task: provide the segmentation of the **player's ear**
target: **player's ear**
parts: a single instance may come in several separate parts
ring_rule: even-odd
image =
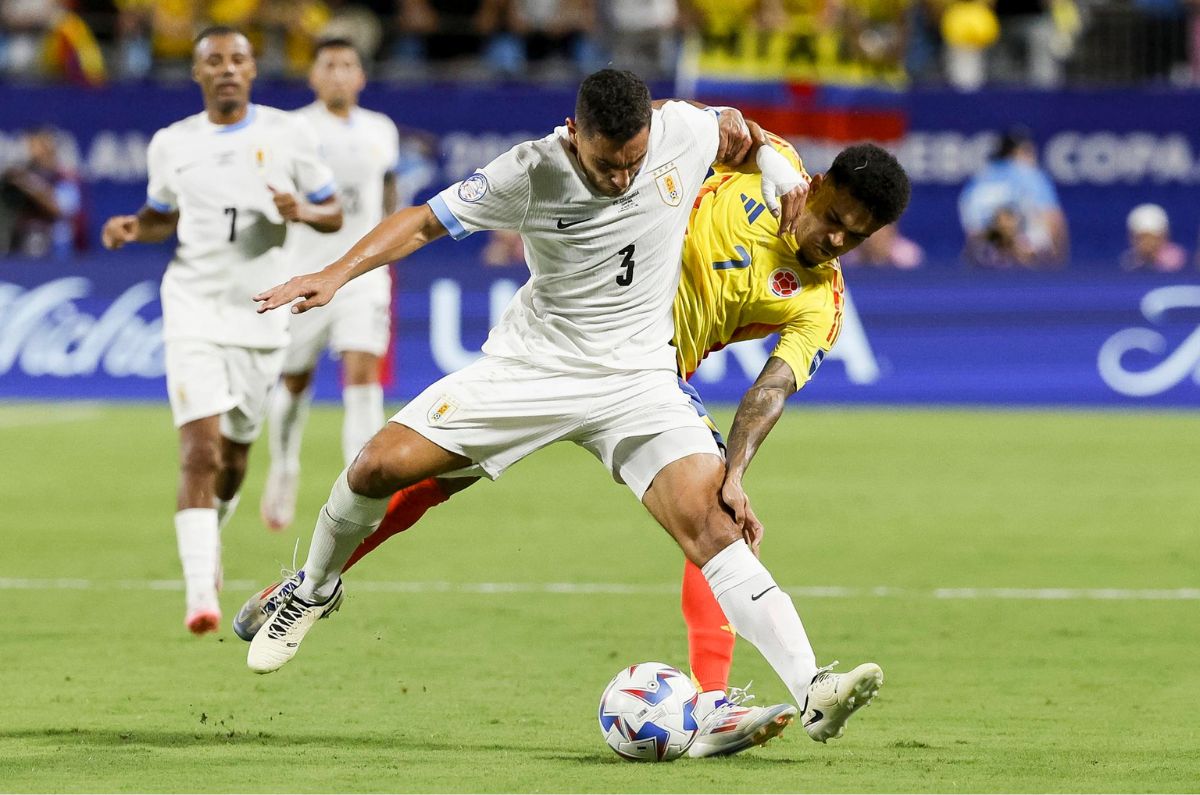
[[[571,117],[566,117],[565,122],[571,142],[575,144],[578,134],[576,124]]]
[[[816,196],[821,188],[826,183],[826,176],[821,172],[810,177],[808,198],[811,200]]]

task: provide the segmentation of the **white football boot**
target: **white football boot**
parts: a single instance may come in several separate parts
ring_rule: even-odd
[[[333,595],[323,603],[315,604],[309,603],[292,593],[271,615],[254,636],[248,653],[247,664],[252,671],[263,674],[277,670],[294,657],[304,637],[317,621],[339,609],[343,598],[343,589],[340,578]]]
[[[877,664],[865,663],[848,672],[839,674],[830,670],[839,663],[835,662],[819,670],[808,687],[808,699],[803,713],[802,724],[812,739],[821,743],[842,737],[845,724],[854,712],[868,705],[877,694],[883,682],[883,672]]]
[[[287,528],[293,522],[298,493],[299,471],[290,472],[280,467],[271,466],[269,469],[260,504],[260,516],[268,529],[277,532]]]
[[[749,707],[743,705],[755,697],[747,692],[748,688],[731,688],[729,695],[720,699],[715,707],[705,718],[696,737],[688,749],[688,756],[694,758],[732,755],[765,743],[780,734],[794,720],[798,708],[789,704],[780,704],[767,707]]]

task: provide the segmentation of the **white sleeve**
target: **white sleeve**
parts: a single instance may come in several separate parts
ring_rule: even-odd
[[[387,148],[387,156],[386,161],[388,165],[388,171],[395,174],[399,174],[400,164],[399,160],[400,154],[400,138],[398,129],[395,124],[390,118],[384,117],[385,135],[384,137]]]
[[[697,108],[689,103],[680,101],[670,101],[663,106],[664,111],[668,110],[677,116],[690,131],[698,146],[698,154],[705,165],[711,165],[716,157],[720,142],[719,120],[721,112],[714,108]]]
[[[168,183],[168,178],[172,173],[168,162],[169,156],[165,139],[165,130],[160,130],[154,134],[149,144],[147,152],[147,162],[148,180],[146,204],[153,210],[163,213],[174,212],[177,208],[177,197],[175,191]]]
[[[523,143],[508,151],[466,179],[445,189],[428,201],[429,206],[449,233],[457,240],[477,231],[488,230],[522,231],[531,199],[530,178],[531,143]]]
[[[292,177],[298,191],[311,203],[323,202],[337,192],[332,171],[321,155],[318,135],[309,122],[298,115],[293,114],[292,119],[294,127]]]

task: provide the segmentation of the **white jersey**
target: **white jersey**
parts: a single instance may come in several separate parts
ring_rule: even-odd
[[[383,219],[383,178],[395,170],[399,156],[399,135],[395,124],[383,114],[355,107],[346,120],[328,111],[323,103],[315,102],[293,112],[307,121],[317,133],[322,156],[332,169],[343,211],[343,226],[337,233],[323,234],[301,225],[289,231],[286,260],[290,276],[316,271],[335,261]],[[377,290],[390,295],[389,269],[381,267],[354,279],[339,291],[334,300],[344,300],[347,295]]]
[[[290,228],[274,206],[271,190],[299,193],[312,202],[321,202],[336,192],[331,172],[319,156],[316,134],[306,122],[290,113],[260,105],[250,105],[245,119],[232,125],[213,125],[204,112],[184,119],[156,132],[148,148],[148,206],[161,212],[179,211],[178,246],[163,278],[161,291],[165,340],[199,340],[251,348],[276,348],[287,344],[288,313],[275,312],[259,315],[250,297],[287,279],[282,249]]]
[[[515,296],[482,348],[486,353],[560,368],[629,370],[638,369],[674,369],[672,305],[679,279],[681,250],[692,203],[715,156],[719,140],[717,113],[672,101],[652,113],[647,158],[628,191],[617,199],[596,194],[590,187],[572,154],[565,126],[542,140],[522,143],[461,182],[441,192],[428,203],[441,222],[456,239],[486,228],[520,232],[531,277]]]

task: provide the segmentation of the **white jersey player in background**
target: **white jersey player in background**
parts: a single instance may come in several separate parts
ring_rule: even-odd
[[[671,306],[680,276],[680,255],[691,204],[711,164],[731,152],[719,121],[734,119],[738,132],[733,161],[740,162],[754,141],[755,158],[764,171],[764,194],[773,205],[780,186],[787,194],[780,234],[795,234],[805,180],[735,111],[703,110],[675,101],[653,110],[646,85],[632,73],[604,69],[584,79],[573,120],[543,139],[520,144],[422,206],[396,212],[326,269],[260,293],[262,312],[289,305],[294,313],[324,305],[347,280],[401,257],[448,233],[457,238],[488,228],[520,231],[531,275],[485,343],[483,358],[427,388],[375,435],[338,479],[318,517],[307,559],[293,587],[251,641],[247,665],[262,674],[286,665],[316,621],[337,609],[343,593],[339,573],[357,545],[379,525],[393,492],[429,477],[454,473],[496,477],[521,458],[559,440],[575,442],[598,458],[617,481],[626,484],[701,570],[736,632],[760,650],[802,707],[805,729],[815,741],[838,737],[851,714],[869,701],[882,682],[881,668],[869,662],[841,675],[819,667],[796,609],[744,540],[746,506],[719,502],[726,467],[712,434],[677,385]]]
[[[249,447],[260,431],[270,390],[278,378],[288,337],[286,317],[275,319],[257,314],[249,296],[286,276],[282,250],[290,229],[303,224],[322,232],[337,231],[343,220],[331,172],[319,157],[316,135],[303,119],[283,111],[249,103],[256,67],[250,42],[236,30],[219,26],[200,33],[193,51],[193,78],[201,87],[205,110],[157,132],[149,145],[147,202],[136,215],[111,217],[102,228],[103,244],[112,250],[132,242],[160,242],[177,233],[179,243],[163,277],[161,291],[168,393],[174,421],[180,435],[180,475],[174,524],[186,588],[186,627],[199,635],[219,628],[220,530],[233,513],[245,472]]]
[[[312,379],[320,354],[328,346],[342,361],[344,411],[342,443],[346,465],[384,423],[383,393],[379,378],[381,357],[387,352],[390,340],[391,279],[387,268],[379,268],[348,285],[323,312],[291,316],[290,340],[283,367],[282,386],[272,393],[267,430],[271,462],[260,508],[263,522],[274,531],[286,528],[293,521],[299,480],[301,440],[312,396]],[[398,207],[395,171],[399,156],[399,136],[396,126],[387,116],[358,107],[358,97],[367,82],[358,53],[348,40],[332,39],[318,44],[309,79],[317,101],[294,112],[309,122],[317,132],[323,156],[333,172],[341,201],[344,221],[339,232],[325,235],[302,227],[292,230],[285,247],[288,276],[304,274],[336,259]]]

